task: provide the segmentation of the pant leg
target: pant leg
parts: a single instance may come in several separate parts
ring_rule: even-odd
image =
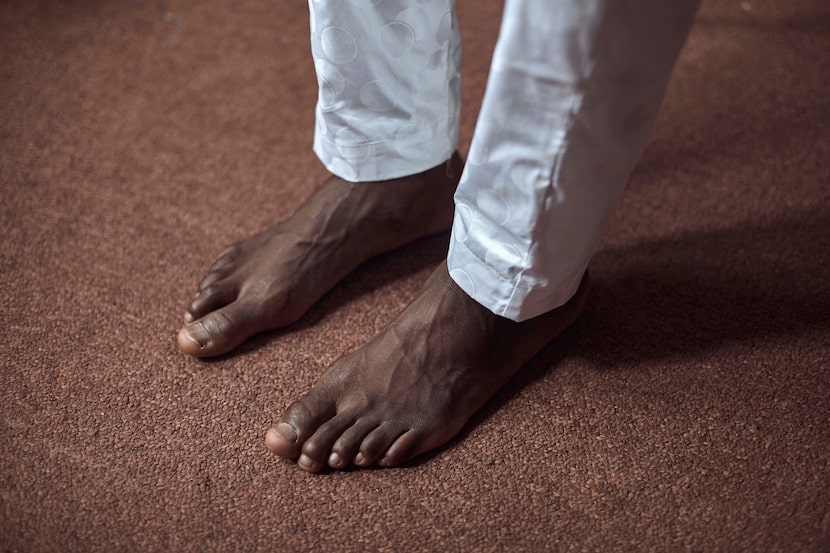
[[[375,181],[418,173],[446,161],[457,148],[457,131],[460,100],[460,43],[453,0],[309,0],[312,52],[319,86],[314,143],[314,151],[331,172],[349,181]]]
[[[481,113],[478,120],[467,164],[456,194],[456,212],[448,260],[451,277],[468,294],[495,313],[519,322],[561,306],[574,294],[600,238],[603,229],[649,137],[673,67],[690,28],[700,0],[507,0]]]

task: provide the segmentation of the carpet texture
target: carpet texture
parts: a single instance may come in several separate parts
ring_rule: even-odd
[[[309,54],[307,6],[302,2],[158,0],[7,1],[0,3],[0,180],[2,184],[0,332],[0,551],[123,551],[830,551],[830,131],[830,8],[824,0],[707,0],[678,66],[656,130],[591,266],[595,285],[586,311],[573,329],[539,355],[471,421],[457,441],[408,467],[310,475],[267,453],[262,439],[272,420],[342,353],[361,345],[408,303],[447,250],[445,234],[366,263],[292,328],[256,337],[234,355],[204,363],[177,353],[174,337],[196,283],[222,247],[288,215],[326,174],[310,151],[316,86]],[[458,5],[464,43],[462,144],[469,144],[499,23],[500,2],[463,0]]]

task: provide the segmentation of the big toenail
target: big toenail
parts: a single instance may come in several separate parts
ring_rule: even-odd
[[[333,467],[337,467],[341,466],[342,462],[342,460],[339,454],[335,452],[332,452],[328,460],[328,464]]]
[[[186,332],[187,336],[193,341],[197,343],[202,350],[208,345],[209,340],[209,336],[202,323],[198,322],[193,326]]]
[[[199,331],[193,328],[187,328],[183,333],[186,338],[197,345],[200,349],[204,349],[207,342],[206,338],[203,337]]]
[[[298,463],[303,466],[307,468],[311,468],[314,464],[311,458],[303,454],[298,460]]]
[[[276,432],[285,440],[292,443],[296,443],[298,438],[296,430],[289,424],[284,422],[279,424],[275,428]]]

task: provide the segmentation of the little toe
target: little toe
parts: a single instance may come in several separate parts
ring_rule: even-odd
[[[355,458],[355,464],[362,466],[367,466],[375,463],[396,439],[407,430],[394,424],[388,423],[380,426],[374,430],[368,435],[364,439]]]
[[[400,465],[431,448],[426,446],[423,437],[418,434],[414,429],[406,432],[395,440],[387,450],[377,461],[380,466],[388,467]]]
[[[343,431],[332,447],[332,452],[329,458],[329,465],[333,468],[343,468],[353,460],[358,452],[361,444],[368,434],[378,427],[377,422],[365,419],[357,421],[354,425]],[[335,456],[333,460],[331,456]]]
[[[187,311],[194,320],[202,318],[209,313],[227,305],[236,299],[238,295],[236,288],[226,283],[223,284],[216,284],[202,290],[192,301]]]

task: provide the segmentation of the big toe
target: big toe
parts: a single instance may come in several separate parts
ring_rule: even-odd
[[[294,426],[286,422],[281,422],[276,425],[267,431],[265,438],[266,447],[273,453],[282,457],[291,458],[297,457],[300,451],[299,434]]]
[[[238,301],[213,312],[193,322],[184,325],[180,330],[177,337],[178,346],[182,352],[197,357],[207,357],[220,355],[232,350],[259,330],[250,324],[251,316]]]
[[[323,425],[332,418],[336,410],[334,403],[325,392],[313,388],[310,392],[290,405],[279,422],[267,431],[265,438],[266,445],[271,452],[279,456],[292,459],[300,456],[307,441]],[[306,462],[308,455],[304,455],[305,469],[310,470],[319,469],[322,465],[321,459],[325,459],[323,451],[316,453],[312,451],[307,451],[315,456],[315,460],[310,463]]]

